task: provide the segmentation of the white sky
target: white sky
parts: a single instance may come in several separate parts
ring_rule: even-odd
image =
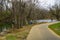
[[[49,9],[47,8],[54,5],[56,1],[60,1],[58,0],[38,0],[39,4],[36,4],[40,7],[43,7]],[[27,0],[23,0],[25,1]]]
[[[54,5],[55,4],[55,0],[39,0],[39,4],[41,5],[38,6],[43,6],[41,7],[47,8]]]

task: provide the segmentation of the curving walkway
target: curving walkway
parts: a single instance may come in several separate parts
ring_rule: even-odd
[[[54,24],[54,23],[46,23],[46,24],[40,24],[40,25],[37,25],[33,27],[32,28],[27,38],[27,40],[60,40],[60,37],[57,36],[55,34],[53,34],[53,32],[52,32],[48,29],[48,25],[50,25],[50,24]],[[55,22],[56,23],[56,22]]]

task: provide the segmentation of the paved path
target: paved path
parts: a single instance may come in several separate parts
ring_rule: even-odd
[[[27,38],[27,40],[60,40],[60,37],[57,36],[53,34],[48,28],[48,25],[50,25],[52,23],[40,24],[40,25],[36,25],[36,26],[34,26],[31,30]],[[53,23],[52,24],[53,24]]]

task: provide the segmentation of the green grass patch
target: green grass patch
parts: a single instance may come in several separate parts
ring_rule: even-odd
[[[6,40],[17,40],[15,36],[13,35],[8,35],[7,37],[6,35]]]
[[[49,28],[53,30],[56,34],[60,35],[60,23],[56,23],[56,24],[49,25]]]

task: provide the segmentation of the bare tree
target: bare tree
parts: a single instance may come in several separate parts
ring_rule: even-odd
[[[55,5],[54,7],[50,8],[50,12],[52,16],[56,18],[58,20],[60,20],[60,9],[59,5]]]

